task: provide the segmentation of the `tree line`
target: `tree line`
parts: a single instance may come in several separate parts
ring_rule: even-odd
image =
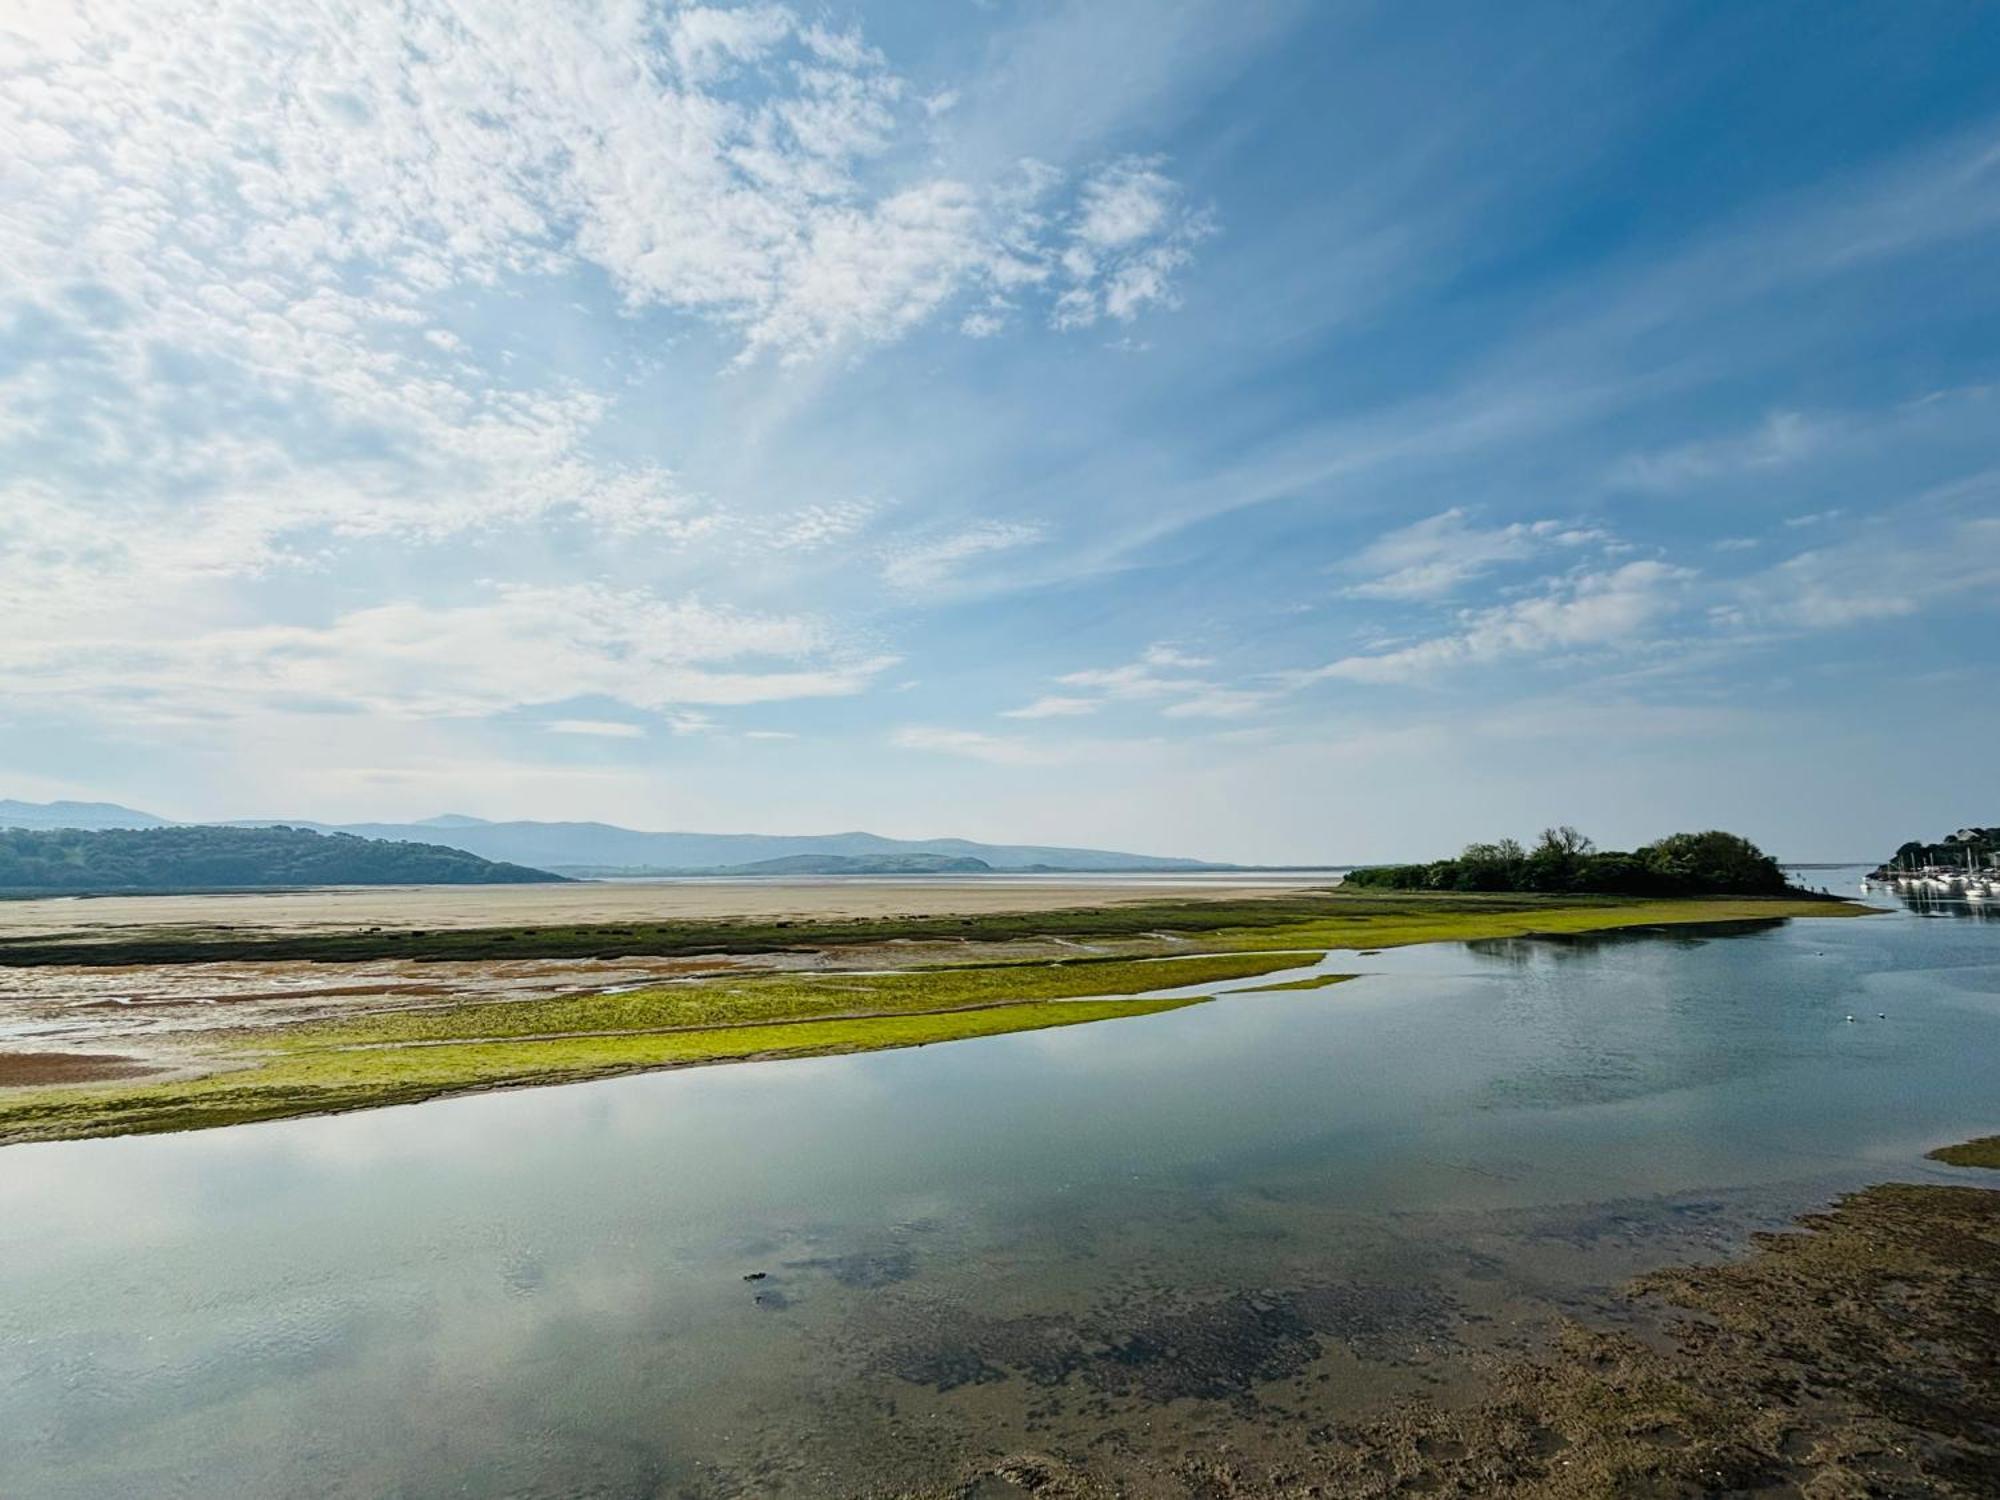
[[[522,883],[560,878],[525,866],[490,861],[459,849],[422,843],[385,841],[285,827],[251,828],[196,825],[134,830],[0,830],[0,890],[120,891],[124,890],[219,889],[329,885]]]
[[[1452,891],[1522,891],[1648,895],[1777,895],[1789,889],[1779,864],[1745,837],[1717,830],[1673,834],[1632,851],[1602,850],[1572,826],[1547,828],[1531,849],[1512,839],[1468,844],[1457,858],[1418,864],[1375,866],[1354,870],[1345,883],[1360,887]]]

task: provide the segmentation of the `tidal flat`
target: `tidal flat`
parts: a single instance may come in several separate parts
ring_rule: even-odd
[[[418,1107],[334,1109],[255,1125],[24,1144],[0,1152],[0,1469],[46,1500],[124,1493],[643,1495],[688,1500],[1131,1495],[1135,1500],[1417,1493],[1979,1495],[1992,1461],[1992,1218],[1983,1174],[1925,1154],[1991,1130],[2000,1030],[2000,925],[1889,911],[1865,919],[1687,922],[1443,943],[1233,951],[1193,928],[1125,939],[867,945],[709,959],[631,987],[623,1014],[575,1012],[578,994],[331,996],[307,1022],[236,1028],[245,1066],[299,1066],[314,1089],[383,1084],[370,1054],[386,1052],[420,1092],[432,1067],[491,1069],[512,1053],[573,1048],[586,1071],[633,1042],[660,1049],[638,1069],[580,1087],[448,1086]],[[855,1024],[904,1027],[903,1045],[682,1068],[676,1048]],[[488,1031],[514,1005],[531,1028],[585,1025],[559,1036]],[[928,1044],[969,1017],[987,1033]],[[934,982],[962,1010],[923,1010]]]
[[[1360,893],[1336,890],[1210,890],[1163,900],[1156,886],[1040,887],[1069,903],[1041,910],[929,911],[956,901],[959,888],[899,887],[894,915],[853,917],[849,892],[830,886],[788,888],[787,904],[822,889],[829,911],[774,919],[755,886],[731,886],[752,912],[713,919],[522,927],[334,928],[302,918],[294,895],[273,928],[268,896],[239,897],[238,922],[216,924],[214,896],[191,925],[126,928],[97,916],[87,928],[40,931],[33,920],[0,942],[0,974],[32,975],[32,989],[17,978],[5,1008],[36,1021],[29,1045],[0,1053],[0,1144],[199,1128],[396,1104],[486,1088],[566,1083],[649,1069],[911,1046],[1137,1015],[1197,1002],[1250,979],[1321,965],[1330,953],[1424,943],[1837,914],[1860,909],[1832,901],[1743,899],[1642,900]],[[561,991],[562,965],[678,964],[666,981]],[[178,986],[185,1003],[150,1003],[137,1026],[132,995],[189,972],[220,975],[217,986]],[[1318,989],[1345,976],[1323,971],[1257,988]],[[459,984],[382,984],[385,963],[404,981],[426,968]],[[228,972],[248,969],[257,982],[232,988]],[[485,892],[452,894],[462,914]],[[169,898],[157,898],[140,913],[149,925]],[[347,913],[348,892],[336,892],[329,910]],[[517,901],[518,889],[497,888],[497,902]]]

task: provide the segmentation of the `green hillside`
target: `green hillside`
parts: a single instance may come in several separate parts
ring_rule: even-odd
[[[432,844],[384,841],[282,827],[260,828],[191,826],[90,831],[74,829],[0,831],[0,892],[89,892],[260,888],[350,884],[490,884],[550,881],[563,878],[524,866],[494,862],[460,850]]]

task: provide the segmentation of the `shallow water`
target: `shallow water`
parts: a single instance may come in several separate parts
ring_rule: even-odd
[[[0,1150],[0,1495],[824,1494],[939,1477],[988,1452],[1053,1447],[1114,1466],[1130,1455],[1269,1440],[1409,1391],[1452,1388],[1468,1351],[1532,1339],[1563,1309],[1624,1316],[1607,1289],[1645,1265],[1734,1251],[1749,1232],[1876,1179],[1966,1177],[1920,1160],[1927,1146],[2000,1128],[2000,923],[1898,912],[1766,929],[1428,947],[1327,961],[1369,977],[1321,991],[1243,995],[1162,1016],[883,1054],[688,1071],[182,1136]]]

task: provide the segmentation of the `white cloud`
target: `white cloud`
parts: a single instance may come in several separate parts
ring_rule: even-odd
[[[1485,529],[1471,524],[1467,510],[1454,508],[1383,535],[1349,563],[1345,571],[1372,576],[1346,590],[1353,597],[1400,601],[1423,601],[1448,597],[1464,584],[1483,575],[1502,563],[1524,560],[1556,550],[1610,542],[1608,534],[1596,528],[1546,519]]]
[[[1348,657],[1294,678],[1297,682],[1331,679],[1370,683],[1399,683],[1420,680],[1450,668],[1557,651],[1609,649],[1627,645],[1676,607],[1680,586],[1695,576],[1690,570],[1655,561],[1637,561],[1606,572],[1576,574],[1550,583],[1541,593],[1492,608],[1465,612],[1458,631],[1386,652]]]
[[[1084,185],[1072,229],[1072,240],[1091,251],[1115,250],[1154,237],[1168,220],[1178,193],[1177,185],[1157,170],[1157,161],[1132,157],[1105,168]]]
[[[757,529],[756,541],[761,546],[787,552],[813,552],[844,540],[865,528],[879,509],[874,503],[862,499],[809,505],[773,518]]]
[[[770,730],[750,730],[744,732],[743,737],[750,740],[767,741],[786,741],[795,740],[799,737],[795,732]]]
[[[746,357],[800,358],[895,339],[961,299],[1024,294],[1049,281],[1075,215],[1113,235],[1120,167],[1069,180],[1041,163],[973,181],[943,176],[908,149],[941,127],[866,41],[776,6],[546,6],[527,0],[426,0],[391,8],[350,0],[196,0],[166,20],[152,4],[112,2],[14,32],[0,107],[5,202],[0,247],[17,313],[36,325],[35,356],[0,384],[0,469],[11,441],[33,442],[41,491],[17,490],[9,506],[34,505],[32,552],[9,554],[0,593],[70,584],[142,591],[179,572],[267,572],[356,537],[430,539],[553,516],[683,546],[719,532],[725,518],[680,492],[664,469],[597,459],[591,443],[615,398],[469,345],[454,328],[468,307],[571,281],[604,283],[634,313],[659,308],[717,328]],[[855,517],[801,517],[798,546]],[[1112,263],[1077,288],[1120,302]],[[1115,248],[1141,258],[1153,243],[1141,235]],[[1165,176],[1147,167],[1145,192],[1167,192]]]
[[[1003,711],[1001,717],[1021,719],[1036,719],[1083,716],[1095,713],[1101,705],[1100,700],[1073,696],[1050,695],[1041,697],[1022,707]]]
[[[861,691],[895,658],[860,655],[837,646],[822,625],[806,617],[755,614],[594,585],[500,587],[479,602],[438,607],[405,602],[352,611],[323,626],[275,625],[198,629],[176,636],[142,613],[85,637],[0,635],[0,666],[15,696],[136,704],[152,715],[183,713],[225,717],[255,708],[328,709],[390,715],[474,716],[595,696],[649,711],[848,695]],[[670,722],[677,733],[710,727],[699,715],[681,714]]]
[[[1040,541],[1044,531],[1038,524],[990,521],[978,523],[955,532],[903,542],[884,549],[881,571],[885,581],[902,590],[921,591],[936,588],[951,581],[964,564],[982,556],[1013,550]]]
[[[1162,717],[1172,719],[1225,719],[1246,717],[1264,710],[1278,695],[1272,688],[1233,688],[1194,674],[1214,664],[1211,658],[1193,654],[1167,642],[1156,642],[1142,651],[1138,660],[1118,667],[1084,669],[1060,675],[1056,680],[1060,686],[1092,692],[1096,697],[1051,696],[1002,716],[1032,718],[1090,713],[1109,700],[1156,703]]]
[[[1104,166],[1084,181],[1057,262],[1066,285],[1055,302],[1050,322],[1059,329],[1084,328],[1106,317],[1128,323],[1149,305],[1175,305],[1174,276],[1191,261],[1193,246],[1214,231],[1209,215],[1186,209],[1179,186],[1161,172],[1162,159],[1155,157],[1128,157]]]
[[[543,726],[548,733],[588,737],[633,739],[645,737],[644,726],[621,721],[577,719],[557,719]]]
[[[1829,629],[1910,616],[1942,606],[1962,608],[1988,602],[2000,587],[2000,520],[1978,516],[1921,523],[1911,516],[1903,528],[1879,519],[1853,540],[1803,552],[1738,582],[1713,616],[1724,627],[1771,627]]]
[[[1163,676],[1146,663],[1140,662],[1113,668],[1084,669],[1061,675],[1055,680],[1062,686],[1095,690],[1111,698],[1126,699],[1158,698],[1197,691],[1207,685],[1198,679]]]

